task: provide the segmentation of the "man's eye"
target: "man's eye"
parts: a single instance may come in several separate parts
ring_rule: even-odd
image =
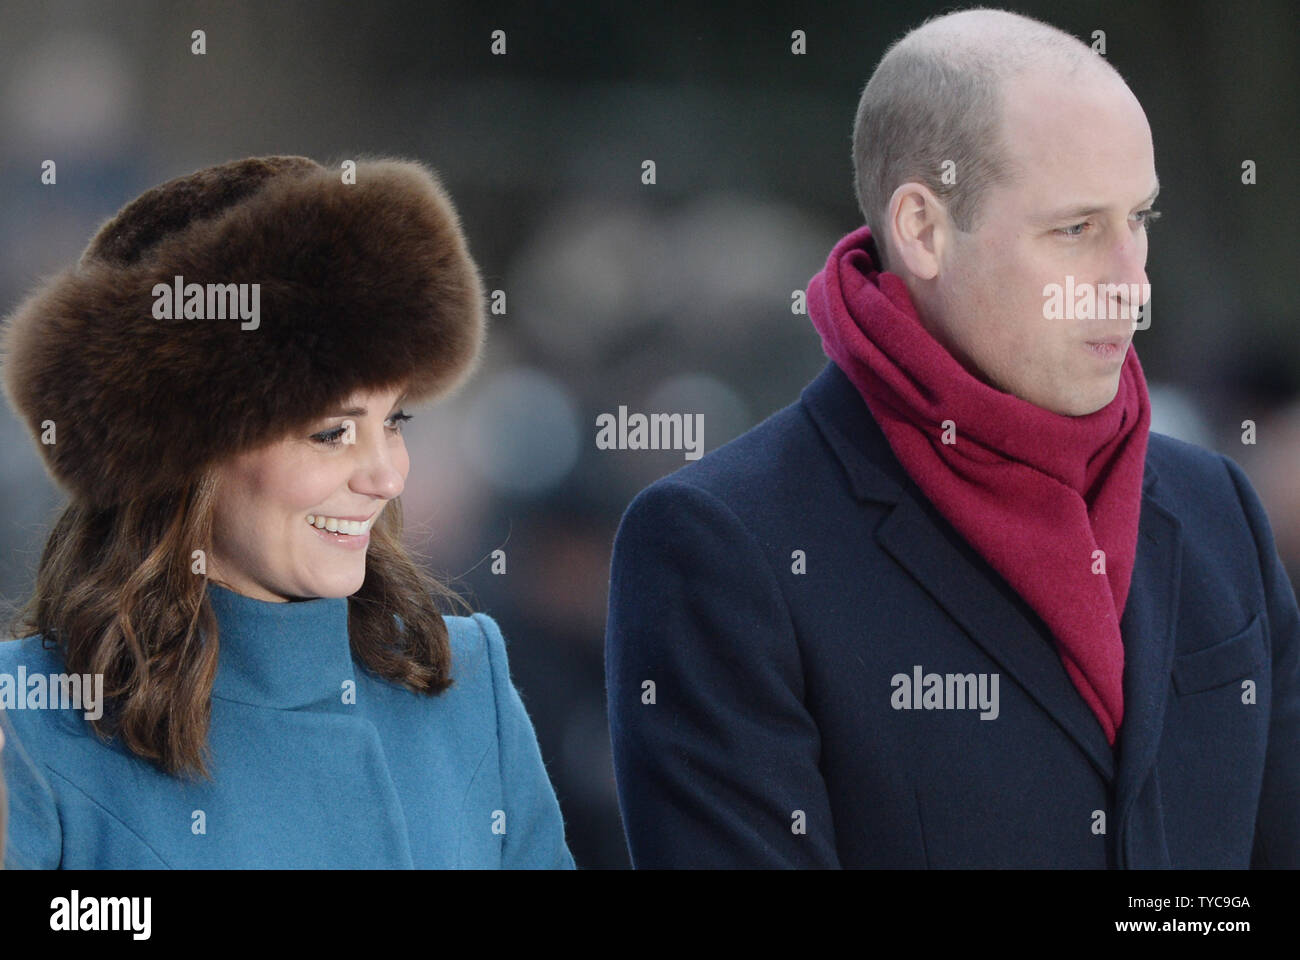
[[[1138,215],[1142,217],[1141,224],[1148,230],[1152,224],[1162,216],[1162,213],[1153,208],[1149,208],[1138,212]]]
[[[1082,229],[1090,225],[1090,221],[1085,221],[1066,228],[1058,229],[1057,233],[1070,237],[1077,237],[1082,235]],[[1071,232],[1076,230],[1079,232]]]

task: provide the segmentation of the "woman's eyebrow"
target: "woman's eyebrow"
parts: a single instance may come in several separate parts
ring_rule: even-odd
[[[327,417],[354,416],[363,416],[367,415],[367,408],[363,407],[352,407],[324,415]],[[393,409],[397,409],[405,400],[408,394],[404,393],[393,403]]]

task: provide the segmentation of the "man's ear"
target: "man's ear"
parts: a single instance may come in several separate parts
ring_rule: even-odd
[[[932,280],[939,271],[943,245],[945,241],[949,222],[944,205],[928,187],[919,182],[910,181],[899,186],[892,195],[888,206],[886,226],[890,241],[890,262],[904,267],[914,277],[921,280]]]

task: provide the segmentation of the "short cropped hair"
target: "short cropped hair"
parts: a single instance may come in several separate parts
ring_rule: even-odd
[[[1019,14],[979,7],[931,18],[889,46],[861,94],[853,132],[854,183],[859,206],[876,239],[880,257],[887,257],[884,229],[891,197],[899,185],[913,180],[924,184],[940,199],[957,229],[968,233],[977,226],[984,196],[991,186],[1016,181],[1018,172],[1002,133],[1003,83],[1014,75],[1033,67],[1048,67],[1066,80],[1082,69],[1099,68],[1120,77],[1117,71],[1085,43],[1058,28]],[[944,182],[945,168],[954,175]]]

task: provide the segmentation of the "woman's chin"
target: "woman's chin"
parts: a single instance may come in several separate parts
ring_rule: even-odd
[[[355,565],[357,569],[323,569],[316,566],[303,584],[303,588],[310,588],[310,596],[326,598],[350,596],[360,590],[365,578],[365,570],[364,561]]]

